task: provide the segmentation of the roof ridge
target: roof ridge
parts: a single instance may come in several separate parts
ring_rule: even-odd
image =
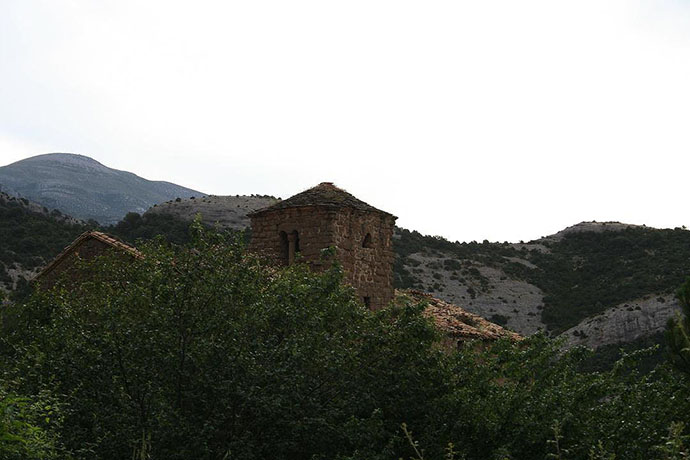
[[[376,208],[357,198],[345,190],[337,186],[332,182],[321,182],[319,184],[272,205],[258,210],[248,214],[250,217],[262,214],[270,211],[291,208],[318,206],[333,208],[350,208],[370,212],[375,212],[392,216],[391,214]]]
[[[114,237],[102,232],[95,230],[87,230],[79,235],[76,239],[62,250],[58,255],[53,258],[51,262],[42,269],[39,273],[35,275],[33,279],[36,280],[52,271],[63,259],[69,255],[74,248],[90,237],[94,238],[117,249],[123,250],[137,258],[143,257],[142,256],[141,252],[134,247]]]

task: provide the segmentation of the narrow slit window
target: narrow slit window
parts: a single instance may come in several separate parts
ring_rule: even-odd
[[[297,231],[294,231],[293,234],[294,234],[295,248],[295,254],[299,253],[300,251],[300,244],[299,235]]]
[[[280,261],[282,265],[289,265],[289,247],[288,236],[286,232],[282,231],[280,233]]]
[[[373,246],[372,237],[370,233],[367,233],[363,240],[362,247],[367,248],[372,248]]]

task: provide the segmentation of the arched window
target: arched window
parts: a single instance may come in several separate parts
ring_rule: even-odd
[[[285,265],[291,265],[294,263],[296,255],[300,250],[299,239],[299,233],[295,230],[289,233],[282,231],[280,232],[281,258],[281,262]]]
[[[367,248],[372,248],[373,246],[372,237],[370,233],[367,233],[362,243],[362,247]]]

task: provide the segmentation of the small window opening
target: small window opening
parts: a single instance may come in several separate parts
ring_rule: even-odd
[[[297,231],[293,231],[295,245],[294,246],[294,250],[295,254],[300,252],[300,244],[299,235]]]
[[[300,252],[299,235],[296,230],[289,233],[282,231],[280,233],[280,253],[281,263],[284,265],[291,265],[295,262],[296,254]]]
[[[367,248],[373,248],[372,237],[370,233],[367,233],[363,241],[362,246],[362,247]]]
[[[363,302],[365,306],[365,307],[370,308],[371,306],[371,298],[368,296],[364,296],[363,298]]]
[[[281,262],[285,265],[291,265],[295,262],[296,254],[300,252],[299,235],[296,230],[289,233],[282,231],[280,233],[280,243],[281,247],[280,250]]]
[[[280,233],[280,262],[284,265],[289,265],[289,247],[288,236],[286,232],[282,231]]]

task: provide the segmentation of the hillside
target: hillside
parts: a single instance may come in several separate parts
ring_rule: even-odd
[[[86,156],[64,153],[52,153],[28,158],[0,168],[0,190],[11,195],[23,197],[49,208],[60,209],[62,212],[83,220],[93,219],[102,224],[112,224],[117,222],[129,212],[142,213],[155,204],[180,197],[201,196],[200,192],[167,182],[147,180],[129,172],[112,169]]]
[[[0,292],[21,288],[30,277],[41,267],[49,261],[80,234],[88,228],[86,224],[64,215],[59,211],[55,210],[51,211],[26,199],[13,197],[0,192]]]
[[[188,221],[193,220],[197,214],[201,215],[202,222],[207,225],[238,230],[242,230],[250,226],[250,220],[246,215],[251,212],[277,203],[280,199],[270,196],[257,195],[245,196],[222,196],[211,195],[202,197],[193,197],[185,199],[176,199],[155,205],[146,212],[144,216],[153,214],[164,215],[170,215]]]
[[[630,341],[659,332],[676,309],[672,294],[690,273],[690,232],[684,229],[655,229],[616,223],[590,223],[580,224],[548,237],[525,244],[491,243],[452,243],[441,238],[424,236],[400,228],[394,241],[398,256],[395,269],[397,287],[421,289],[524,334],[547,328],[553,335],[568,331],[569,341],[595,346]]]

